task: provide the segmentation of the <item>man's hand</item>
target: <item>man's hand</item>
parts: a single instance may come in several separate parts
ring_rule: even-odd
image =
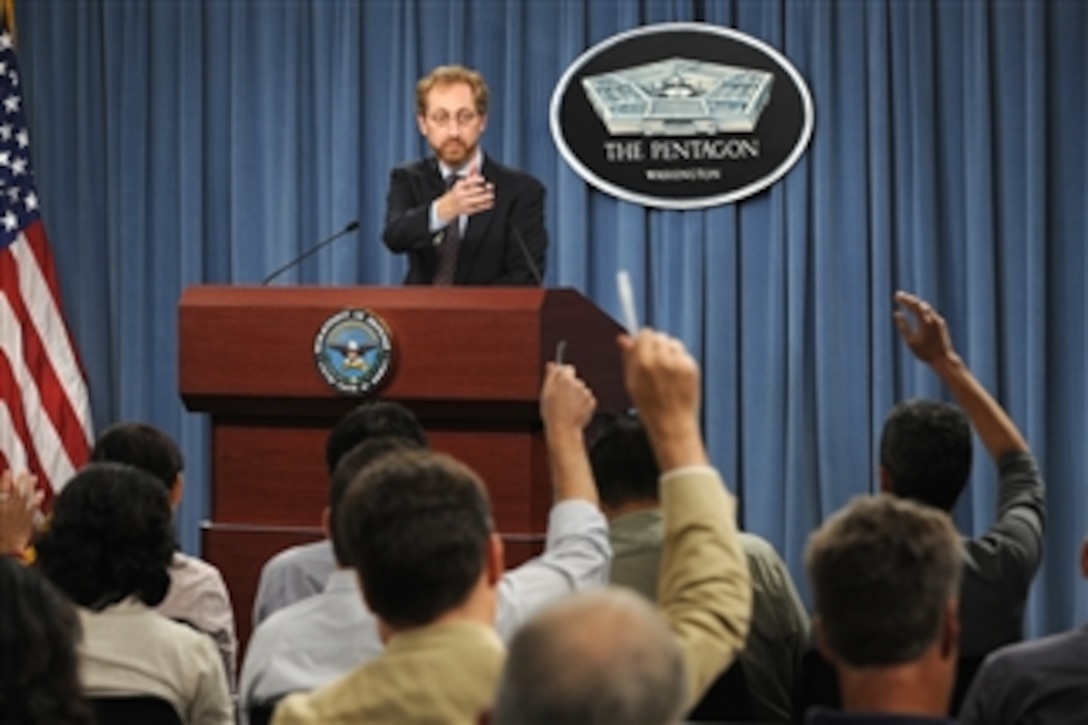
[[[597,506],[598,496],[585,445],[583,430],[590,420],[596,408],[597,402],[592,392],[577,375],[573,366],[548,362],[545,371],[545,377],[540,396],[540,412],[543,420],[556,501],[583,499]]]
[[[686,465],[706,465],[707,459],[697,420],[700,401],[700,381],[698,365],[679,341],[661,333],[646,329],[633,338],[621,334],[619,342],[623,359],[625,384],[646,428],[662,471]]]
[[[895,294],[894,300],[903,308],[893,313],[894,320],[902,338],[914,355],[921,361],[930,365],[943,361],[949,361],[957,358],[950,337],[945,320],[929,303],[910,293],[900,291]],[[917,327],[912,327],[908,311],[917,322]]]
[[[921,361],[929,365],[948,387],[969,418],[979,437],[994,460],[999,461],[1010,452],[1028,450],[1027,442],[1007,413],[974,376],[954,349],[944,318],[925,301],[909,293],[901,291],[896,293],[894,300],[903,308],[894,313],[895,322],[901,336],[912,352]],[[908,318],[908,311],[915,319],[918,325],[912,328]]]
[[[625,383],[635,405],[646,423],[663,419],[694,419],[699,410],[699,368],[680,341],[661,333],[646,329],[633,338],[622,334],[619,340],[624,362],[624,375]]]
[[[14,477],[8,469],[0,475],[0,552],[20,554],[29,544],[33,534],[35,517],[39,512],[44,493],[36,488],[37,478],[25,472]]]
[[[546,367],[544,383],[541,390],[540,407],[541,417],[549,434],[561,431],[575,431],[580,435],[596,410],[597,402],[592,392],[577,375],[573,366],[549,362]]]
[[[460,216],[469,216],[494,207],[494,185],[486,180],[474,166],[467,175],[457,181],[443,196],[438,199],[436,211],[441,220],[446,223],[451,223]]]

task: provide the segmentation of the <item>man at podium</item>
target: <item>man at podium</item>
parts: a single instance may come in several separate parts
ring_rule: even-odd
[[[502,165],[482,152],[478,142],[486,126],[489,91],[481,74],[461,66],[439,66],[417,82],[416,105],[418,127],[435,155],[399,166],[391,172],[383,234],[384,244],[396,254],[408,254],[409,264],[405,285],[541,285],[548,242],[543,216],[544,186],[532,176]]]

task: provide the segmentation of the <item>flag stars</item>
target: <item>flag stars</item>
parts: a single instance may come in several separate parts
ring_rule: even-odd
[[[18,227],[18,219],[14,213],[9,209],[4,215],[0,221],[7,232],[14,232]]]
[[[38,201],[36,195],[32,190],[23,199],[25,207],[27,212],[32,212],[38,209]]]
[[[5,111],[9,114],[14,114],[19,111],[20,103],[19,97],[15,95],[11,95],[3,99],[3,104]]]
[[[11,163],[10,156],[10,152],[6,151],[0,151],[0,167],[10,167]]]
[[[8,196],[12,203],[17,203],[19,199],[20,191],[18,187],[12,187],[5,190]]]
[[[12,129],[11,125],[7,124],[2,124],[0,127],[0,140],[7,141],[11,140],[12,133]]]
[[[12,39],[10,33],[6,32],[0,33],[0,50],[13,50],[13,44]]]
[[[29,137],[27,129],[21,129],[16,135],[16,139],[18,144],[20,148],[27,148],[29,144]]]
[[[11,165],[12,173],[16,176],[18,176],[26,174],[27,166],[27,159],[18,157],[12,161]]]

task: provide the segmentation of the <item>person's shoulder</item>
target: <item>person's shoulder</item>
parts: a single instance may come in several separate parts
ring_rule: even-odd
[[[224,580],[220,571],[216,566],[200,558],[177,552],[171,564],[171,571],[183,572],[186,579],[191,579],[213,583],[220,586],[224,585]]]
[[[483,174],[487,179],[503,178],[507,179],[507,183],[513,181],[527,185],[527,186],[543,188],[542,182],[530,173],[504,164],[489,156],[485,155]]]
[[[287,570],[295,568],[302,568],[313,562],[324,562],[333,558],[331,543],[326,539],[318,541],[289,547],[272,556],[264,565],[265,571],[270,573],[282,570]]]
[[[320,592],[311,596],[294,602],[269,614],[254,630],[253,639],[281,645],[290,645],[290,641],[296,633],[313,629],[315,615],[322,612],[331,606],[343,608],[344,598],[335,599],[327,592]],[[366,611],[360,595],[357,599],[360,610]],[[355,600],[348,597],[347,601],[351,602]]]
[[[274,723],[349,722],[356,720],[350,715],[358,713],[361,702],[370,696],[372,688],[367,686],[375,663],[371,662],[359,665],[333,682],[321,686],[308,692],[292,694],[283,699],[276,708]]]
[[[135,639],[150,638],[158,649],[173,649],[181,660],[192,660],[194,664],[201,661],[220,660],[214,641],[204,633],[190,625],[174,620],[158,611],[144,608],[129,610],[133,617],[130,632]]]
[[[777,551],[769,541],[758,535],[748,532],[738,532],[738,538],[745,554],[749,557],[765,561],[775,562],[782,561]]]
[[[422,157],[395,165],[391,171],[394,176],[399,175],[420,176],[432,172],[435,166],[434,159],[427,157]]]
[[[1009,645],[993,652],[987,659],[986,667],[993,670],[998,670],[1008,673],[1038,674],[1049,665],[1063,662],[1068,657],[1082,661],[1082,654],[1088,647],[1088,626],[1074,630],[1062,632],[1039,638]],[[1088,671],[1088,662],[1083,666]]]

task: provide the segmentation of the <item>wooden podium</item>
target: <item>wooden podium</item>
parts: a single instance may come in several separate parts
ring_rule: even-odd
[[[220,568],[231,590],[240,640],[248,640],[253,599],[261,565],[274,553],[288,546],[322,538],[320,522],[329,487],[323,452],[328,432],[339,417],[366,398],[379,398],[404,403],[420,417],[433,448],[455,455],[476,470],[488,484],[497,526],[507,545],[508,565],[522,561],[541,549],[552,495],[537,401],[545,362],[553,358],[559,341],[566,341],[564,361],[574,364],[598,397],[600,412],[628,407],[615,339],[622,328],[583,296],[570,289],[510,288],[270,288],[205,286],[186,289],[179,304],[179,391],[188,410],[211,413],[211,516],[203,531],[204,556]],[[319,330],[330,317],[345,309],[366,309],[385,321],[393,337],[393,366],[382,387],[367,397],[345,396],[326,383],[317,369],[314,347]]]

